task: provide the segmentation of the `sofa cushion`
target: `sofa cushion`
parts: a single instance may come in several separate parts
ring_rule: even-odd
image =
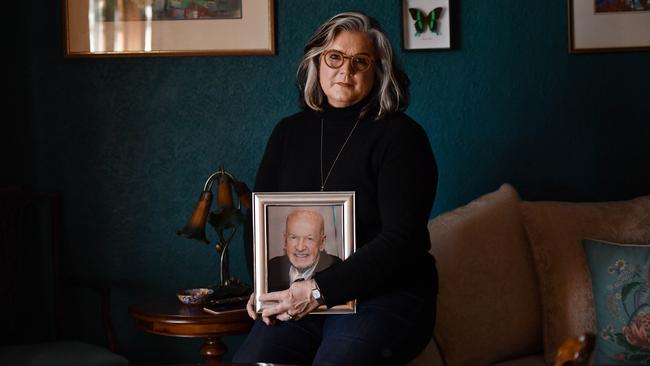
[[[484,195],[465,206],[443,214],[430,221],[429,228],[432,247],[431,251],[437,262],[439,277],[439,291],[437,307],[437,317],[434,335],[448,366],[467,365],[485,365],[515,357],[541,352],[541,307],[533,263],[519,212],[519,196],[512,186],[505,184],[497,191]]]
[[[414,359],[407,364],[407,366],[441,366],[445,365],[444,361],[441,356],[439,348],[436,343],[435,339],[431,339],[429,343],[423,351]]]
[[[554,358],[556,350],[565,339],[588,331],[595,332],[595,314],[593,304],[593,295],[584,251],[581,242],[584,238],[597,238],[609,241],[628,243],[650,243],[650,196],[644,196],[630,201],[590,203],[548,202],[521,202],[521,208],[526,230],[531,247],[539,279],[542,298],[545,360],[550,363]]]
[[[536,355],[523,357],[495,364],[491,366],[544,366],[548,365],[544,361],[544,357],[542,353]]]
[[[596,352],[594,358],[594,364],[650,365],[650,286],[650,245],[626,245],[594,240],[586,240],[583,242],[590,271],[595,302],[598,334]]]

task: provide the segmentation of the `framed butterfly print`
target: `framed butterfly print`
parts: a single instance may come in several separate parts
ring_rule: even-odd
[[[63,0],[63,9],[65,32],[65,57],[180,56],[223,55],[275,55],[274,14],[274,0]]]
[[[451,37],[450,14],[449,0],[402,0],[401,18],[402,20],[402,44],[404,50],[418,50],[451,49]]]
[[[603,0],[568,0],[568,23],[569,53],[650,51],[650,1],[642,0],[619,1]]]

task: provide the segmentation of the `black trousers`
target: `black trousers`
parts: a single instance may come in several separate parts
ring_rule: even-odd
[[[435,321],[435,296],[422,297],[407,291],[396,291],[359,302],[356,314],[334,315],[310,315],[300,320],[283,322],[277,321],[275,325],[267,326],[258,318],[247,338],[234,356],[233,361],[253,363],[257,362],[308,365],[403,365],[418,355],[430,341]]]

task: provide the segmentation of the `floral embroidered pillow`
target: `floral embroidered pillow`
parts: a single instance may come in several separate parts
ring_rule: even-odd
[[[583,242],[592,280],[598,331],[594,361],[594,365],[650,365],[650,245],[620,244],[595,240],[584,240]]]

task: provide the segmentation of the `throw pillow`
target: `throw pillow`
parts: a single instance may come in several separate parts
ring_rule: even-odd
[[[429,226],[432,253],[436,259],[439,276],[439,289],[435,338],[448,366],[465,366],[488,365],[499,361],[541,352],[541,303],[538,290],[538,285],[519,210],[519,196],[512,186],[505,184],[498,190],[480,197],[465,206],[443,214],[430,221]]]
[[[586,240],[583,242],[591,275],[598,331],[596,350],[594,360],[594,365],[650,365],[650,245],[626,245],[594,240]]]
[[[586,238],[597,238],[613,242],[642,243],[650,243],[650,196],[645,196],[627,201],[591,203],[550,202],[522,202],[521,207],[522,214],[540,284],[542,299],[545,361],[551,365],[559,345],[568,338],[589,331],[596,332],[595,314],[593,304],[593,295],[582,240]]]

